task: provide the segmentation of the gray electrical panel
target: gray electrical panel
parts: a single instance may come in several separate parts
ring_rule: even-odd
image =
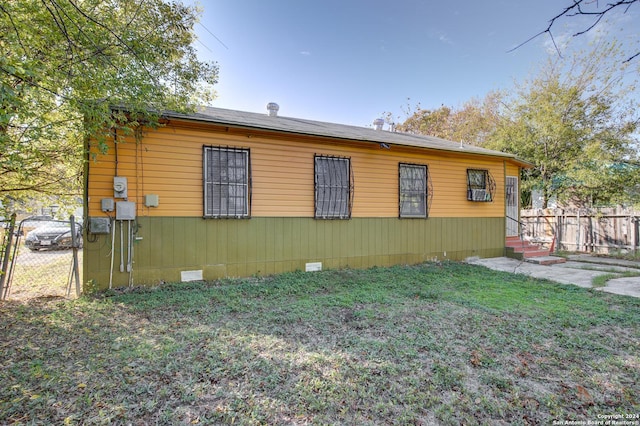
[[[116,203],[116,220],[135,220],[136,213],[135,202],[120,201]]]
[[[110,219],[105,217],[89,217],[89,233],[94,234],[110,234]]]
[[[148,194],[144,195],[144,203],[146,207],[158,207],[159,203],[159,196],[156,194]]]
[[[101,211],[106,212],[113,212],[114,210],[114,199],[110,198],[105,198],[101,199]]]

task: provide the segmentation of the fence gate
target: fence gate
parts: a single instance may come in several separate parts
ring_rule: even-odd
[[[3,262],[8,265],[1,278],[0,299],[27,299],[52,296],[67,297],[80,294],[80,270],[82,251],[82,225],[75,222],[73,215],[69,221],[57,220],[46,217],[31,217],[16,223],[11,232],[5,227],[3,239]]]

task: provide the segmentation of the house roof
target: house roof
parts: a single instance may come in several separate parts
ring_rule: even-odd
[[[533,165],[517,158],[512,154],[459,143],[435,137],[388,131],[356,126],[310,120],[283,116],[279,115],[275,116],[264,114],[209,107],[203,107],[196,112],[188,114],[173,112],[166,112],[161,115],[166,118],[212,123],[233,127],[274,131],[300,135],[326,137],[352,141],[362,141],[386,144],[390,146],[396,145],[423,148],[451,152],[508,158],[524,167],[529,167]]]

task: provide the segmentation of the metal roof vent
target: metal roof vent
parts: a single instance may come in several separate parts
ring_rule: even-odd
[[[273,117],[277,116],[279,110],[279,106],[277,103],[271,102],[267,104],[268,115]]]
[[[377,130],[382,130],[384,123],[384,119],[380,118],[378,118],[373,121],[374,129]]]

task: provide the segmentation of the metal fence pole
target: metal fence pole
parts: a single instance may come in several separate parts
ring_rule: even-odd
[[[75,280],[76,296],[80,296],[81,292],[80,283],[79,271],[78,252],[78,244],[76,232],[76,228],[75,219],[74,215],[70,215],[70,219],[72,246],[73,260],[72,264],[73,270],[73,277]]]
[[[11,217],[8,229],[7,228],[8,235],[5,239],[4,244],[1,251],[2,259],[2,268],[0,272],[0,300],[6,300],[7,292],[5,286],[8,282],[7,278],[8,276],[9,262],[11,255],[11,250],[15,225],[16,217],[16,213],[12,213]]]

